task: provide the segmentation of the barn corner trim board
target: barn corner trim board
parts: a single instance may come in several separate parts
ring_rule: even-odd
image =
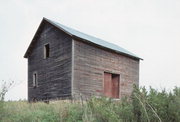
[[[43,18],[23,58],[28,58],[28,101],[40,100],[63,99],[71,98],[80,94],[88,98],[93,95],[98,96],[105,96],[115,98],[119,98],[125,96],[129,96],[131,93],[133,84],[139,85],[139,62],[143,59],[121,47],[103,40],[83,33],[74,29],[70,28],[46,18]],[[37,71],[38,83],[38,87],[33,87],[33,73]]]

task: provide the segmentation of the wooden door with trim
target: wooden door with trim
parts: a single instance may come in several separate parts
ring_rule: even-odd
[[[119,98],[119,75],[117,74],[115,74],[104,72],[104,84],[103,82],[104,86],[104,90],[103,88],[104,94],[105,96],[113,98]]]

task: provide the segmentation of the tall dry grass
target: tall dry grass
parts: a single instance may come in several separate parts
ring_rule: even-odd
[[[4,122],[180,122],[180,88],[176,87],[172,92],[166,92],[166,90],[160,91],[150,88],[149,92],[144,88],[138,88],[134,87],[134,90],[130,98],[123,98],[118,101],[111,99],[103,97],[99,98],[93,97],[86,101],[80,102],[82,101],[74,101],[68,100],[52,101],[48,104],[41,102],[33,103],[29,103],[26,101],[12,101],[4,102],[3,106],[3,110],[1,113],[1,121]]]

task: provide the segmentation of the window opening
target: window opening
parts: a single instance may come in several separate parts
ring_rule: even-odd
[[[50,48],[49,44],[45,44],[47,45],[44,45],[44,57],[45,59],[49,57],[50,52]]]
[[[34,72],[33,75],[33,87],[37,87],[38,84],[37,79],[37,72]]]

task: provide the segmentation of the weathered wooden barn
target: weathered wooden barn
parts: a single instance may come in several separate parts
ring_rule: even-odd
[[[28,48],[24,56],[24,57],[28,59],[28,101],[39,100],[45,100],[67,98],[71,98],[80,95],[84,97],[97,96],[106,96],[114,98],[120,98],[123,96],[131,94],[133,88],[133,84],[139,85],[139,62],[141,58],[138,57],[132,53],[118,46],[100,39],[83,33],[50,20],[45,18],[44,17]]]

